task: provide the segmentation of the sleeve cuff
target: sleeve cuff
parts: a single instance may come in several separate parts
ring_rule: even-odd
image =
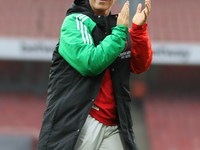
[[[140,26],[141,25],[134,24],[136,23],[132,23],[132,30],[142,30],[147,29],[148,24],[145,22],[145,24]]]
[[[127,35],[128,31],[128,28],[126,26],[122,25],[116,25],[118,26],[114,27],[112,32],[119,31],[121,31]]]

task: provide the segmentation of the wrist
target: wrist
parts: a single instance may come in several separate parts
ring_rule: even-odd
[[[132,23],[132,29],[137,30],[146,29],[147,27],[147,23],[146,22],[142,25],[138,25],[134,23]]]
[[[128,32],[128,28],[126,26],[122,25],[117,25],[117,26],[113,28],[113,29],[124,32],[126,35]]]

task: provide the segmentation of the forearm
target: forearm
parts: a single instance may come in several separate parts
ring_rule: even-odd
[[[153,52],[151,46],[151,44],[147,30],[147,26],[146,22],[143,26],[139,26],[133,23],[130,31],[132,44],[131,47],[131,71],[138,74],[143,72],[149,69],[150,66],[152,61],[152,56]]]
[[[68,29],[63,29],[61,32],[59,51],[61,55],[67,62],[84,76],[94,76],[99,74],[104,70],[116,59],[123,49],[124,49],[128,30],[125,26],[121,25],[118,26],[114,28],[113,29],[112,34],[108,36],[95,47],[94,44],[95,43],[89,44],[82,42],[81,33],[75,29],[75,30],[70,33]],[[74,35],[71,38],[70,35]]]

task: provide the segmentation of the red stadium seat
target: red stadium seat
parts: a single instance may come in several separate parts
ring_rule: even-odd
[[[151,147],[152,150],[168,150],[172,149],[177,150],[195,150],[199,149],[200,145],[200,118],[199,120],[200,112],[200,95],[195,96],[192,94],[186,93],[192,96],[186,96],[186,94],[170,95],[171,94],[166,92],[161,91],[157,91],[149,95],[147,99],[144,102],[144,108],[147,126],[148,133]]]

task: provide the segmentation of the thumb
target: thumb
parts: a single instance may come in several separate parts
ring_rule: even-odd
[[[137,7],[136,13],[140,13],[142,8],[142,4],[140,2]]]

